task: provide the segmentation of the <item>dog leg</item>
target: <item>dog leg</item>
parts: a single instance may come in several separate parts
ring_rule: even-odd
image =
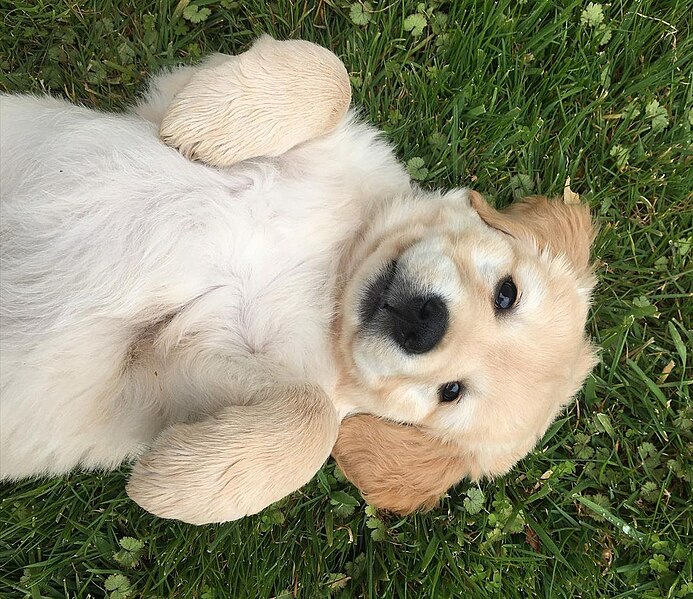
[[[201,63],[194,66],[181,66],[168,71],[164,71],[154,76],[150,80],[146,91],[143,96],[132,109],[134,113],[160,128],[164,117],[175,97],[190,81],[194,74],[202,70],[215,67],[233,59],[232,56],[221,54],[212,54]]]
[[[321,388],[309,384],[302,384],[267,389],[258,393],[250,405],[229,406],[214,416],[193,424],[177,424],[166,429],[155,441],[151,449],[135,464],[127,489],[129,496],[143,508],[160,517],[172,518],[195,524],[230,521],[256,513],[307,483],[328,457],[337,437],[339,421],[330,400]]]
[[[350,101],[350,85],[347,71],[339,59],[329,50],[303,40],[277,41],[264,35],[246,52],[238,56],[219,58],[185,75],[188,79],[180,92],[175,95],[161,123],[160,136],[162,140],[188,157],[215,166],[225,167],[246,159],[261,156],[278,156],[299,144],[334,130],[345,115]]]

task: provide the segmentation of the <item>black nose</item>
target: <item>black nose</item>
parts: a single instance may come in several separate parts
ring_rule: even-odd
[[[385,308],[390,315],[391,337],[405,352],[412,354],[418,354],[430,351],[439,343],[446,331],[448,323],[448,310],[443,300],[437,296],[415,296],[398,302],[394,305],[386,304]]]

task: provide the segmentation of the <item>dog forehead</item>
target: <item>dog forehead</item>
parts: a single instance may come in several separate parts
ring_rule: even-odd
[[[498,277],[509,274],[515,257],[515,253],[510,243],[500,234],[494,231],[488,231],[481,235],[477,235],[472,238],[462,252],[458,252],[460,259],[468,262],[482,279],[495,281]]]

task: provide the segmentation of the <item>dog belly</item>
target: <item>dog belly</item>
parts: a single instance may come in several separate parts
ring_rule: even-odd
[[[129,118],[95,114],[57,101],[3,98],[2,133],[2,344],[0,399],[0,479],[63,473],[75,467],[112,468],[134,456],[170,422],[195,418],[229,402],[248,402],[244,371],[267,385],[284,375],[329,386],[332,378],[327,331],[331,314],[329,282],[340,241],[353,229],[355,220],[331,209],[329,192],[277,176],[265,184],[263,171],[221,173],[187,161],[157,141],[150,125]],[[144,361],[134,373],[132,349],[145,332],[167,321],[172,344],[165,360]],[[206,352],[221,358],[203,364],[198,358]],[[227,371],[234,363],[242,376]],[[26,123],[47,121],[37,128]]]

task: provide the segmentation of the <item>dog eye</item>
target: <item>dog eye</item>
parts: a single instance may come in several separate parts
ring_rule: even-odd
[[[506,310],[513,307],[517,298],[517,289],[515,284],[511,278],[507,278],[500,284],[495,299],[495,308],[498,310]]]
[[[453,381],[455,382],[450,382],[443,385],[439,388],[439,398],[441,402],[451,402],[457,400],[463,391],[463,385],[458,381]]]

